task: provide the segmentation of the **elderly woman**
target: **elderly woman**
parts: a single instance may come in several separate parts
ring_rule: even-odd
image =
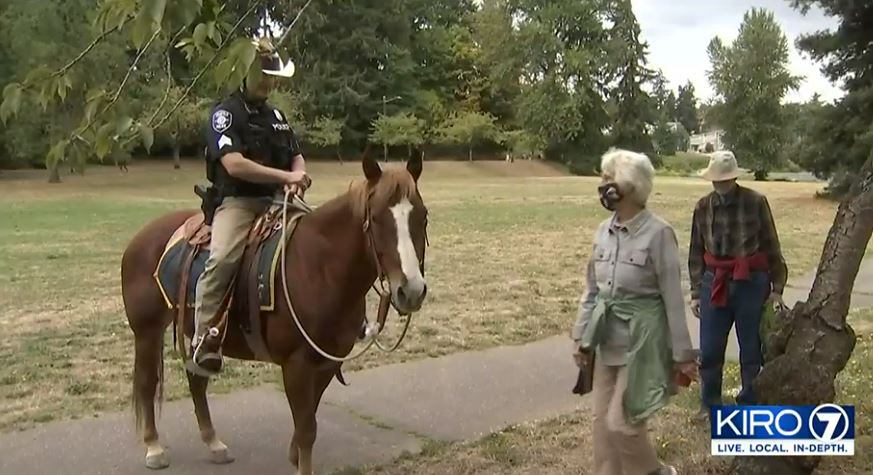
[[[593,251],[587,266],[587,286],[572,333],[577,365],[593,365],[594,443],[594,473],[598,475],[645,475],[676,474],[675,468],[661,464],[647,434],[646,420],[675,394],[677,372],[691,378],[696,378],[696,364],[686,323],[677,240],[672,226],[645,208],[653,186],[654,168],[644,154],[612,149],[602,157],[602,183],[599,190],[601,204],[614,214],[599,226],[594,237]]]

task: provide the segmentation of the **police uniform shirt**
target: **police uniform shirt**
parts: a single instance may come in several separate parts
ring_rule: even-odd
[[[215,177],[211,177],[224,196],[268,196],[278,191],[280,184],[257,184],[231,177],[221,163],[221,157],[235,152],[262,165],[281,169],[290,170],[293,158],[302,153],[299,142],[293,130],[287,122],[283,113],[265,102],[258,104],[247,102],[241,92],[236,92],[213,109],[207,134],[207,167],[213,167]]]

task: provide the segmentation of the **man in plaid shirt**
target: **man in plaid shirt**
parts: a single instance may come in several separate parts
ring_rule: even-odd
[[[714,191],[701,199],[697,204],[693,213],[689,257],[689,272],[693,315],[700,319],[700,371],[702,386],[700,418],[708,417],[710,406],[722,404],[722,381],[725,350],[731,327],[735,324],[740,350],[742,389],[736,399],[738,404],[755,404],[752,382],[762,366],[762,343],[759,329],[764,308],[769,303],[778,308],[783,306],[782,293],[787,280],[787,267],[782,255],[778,236],[767,199],[759,192],[737,185],[736,180],[741,172],[732,151],[713,152],[708,169],[700,171],[700,176],[713,183]]]

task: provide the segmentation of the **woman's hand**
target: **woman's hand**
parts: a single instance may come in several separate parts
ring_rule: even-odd
[[[673,369],[675,378],[680,385],[687,387],[693,381],[697,381],[699,376],[698,371],[698,366],[696,361],[690,361],[686,362],[680,362],[674,363],[674,367]]]
[[[581,369],[581,368],[586,367],[591,364],[591,355],[589,351],[586,351],[581,348],[578,343],[574,341],[573,344],[573,352],[572,356],[577,367]]]

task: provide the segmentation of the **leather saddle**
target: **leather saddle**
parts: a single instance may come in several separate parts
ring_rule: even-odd
[[[282,229],[286,225],[286,241],[290,241],[299,219],[313,210],[298,197],[288,201],[286,223],[282,222],[283,206],[282,199],[274,200],[253,223],[249,231],[245,250],[234,278],[224,297],[218,314],[209,319],[209,327],[216,327],[223,335],[228,324],[241,329],[254,355],[259,359],[269,361],[260,323],[261,311],[272,311],[275,307]],[[208,253],[212,235],[211,226],[205,223],[204,213],[200,212],[190,217],[177,229],[167,246],[164,256],[171,255],[172,249],[180,256],[171,262],[159,264],[156,277],[161,285],[162,280],[159,274],[171,274],[176,285],[163,285],[164,296],[175,292],[175,299],[167,298],[167,304],[178,311],[174,324],[182,330],[182,335],[187,335],[186,329],[193,329],[193,299],[196,282],[203,270]],[[179,349],[187,356],[187,345],[180,344]],[[171,280],[164,276],[163,282]]]

